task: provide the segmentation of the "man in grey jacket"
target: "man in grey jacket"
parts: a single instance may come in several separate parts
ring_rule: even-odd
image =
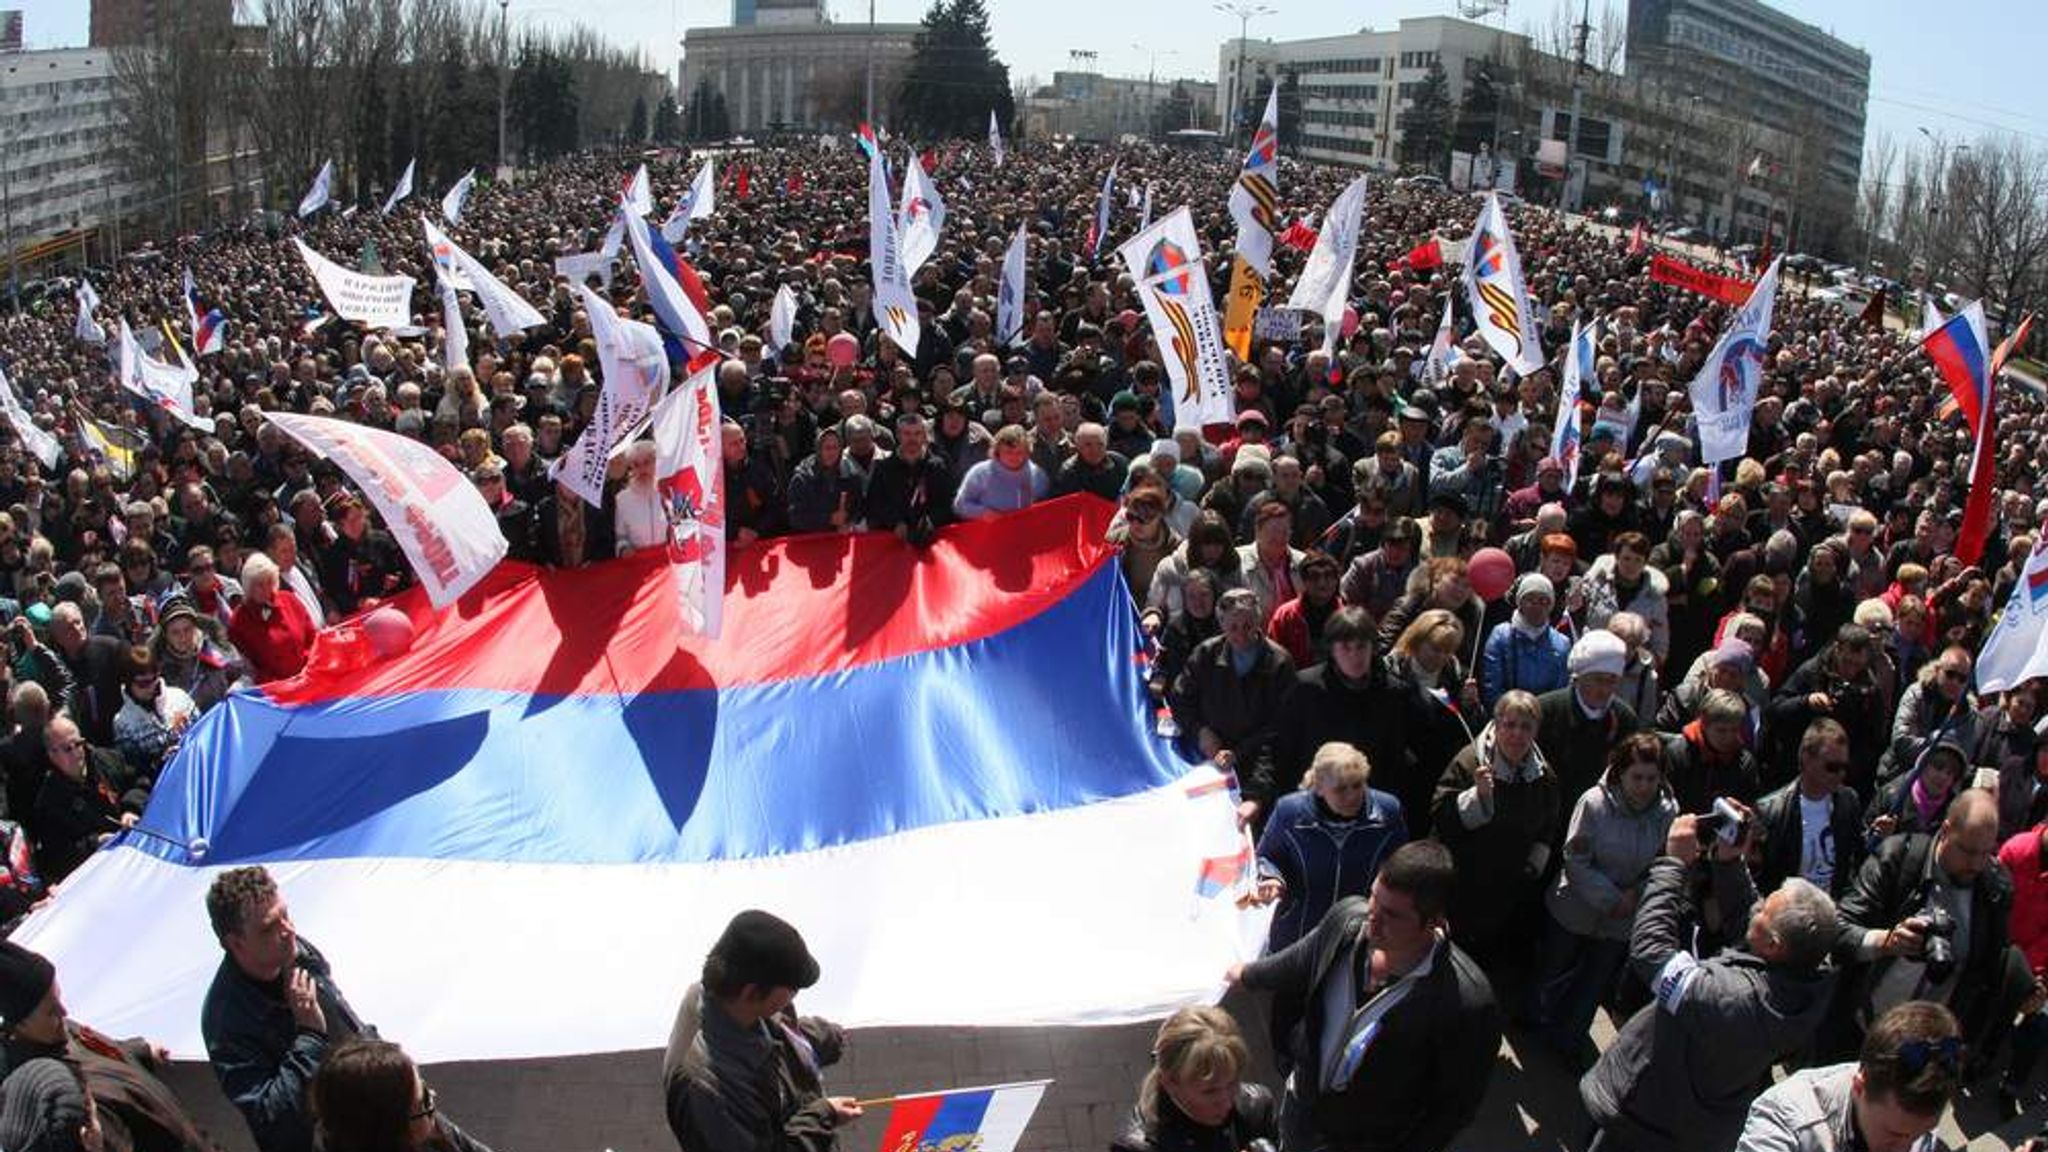
[[[1823,1019],[1835,981],[1823,964],[1837,930],[1834,906],[1827,894],[1802,879],[1790,879],[1761,903],[1742,859],[1756,821],[1739,804],[1745,831],[1732,843],[1715,840],[1711,874],[1724,923],[1748,925],[1742,946],[1701,961],[1681,944],[1693,911],[1688,891],[1688,869],[1702,855],[1695,815],[1680,815],[1672,824],[1662,856],[1650,864],[1631,938],[1631,964],[1654,992],[1654,1000],[1633,1016],[1580,1085],[1582,1100],[1600,1130],[1589,1152],[1722,1152],[1736,1142],[1750,1101],[1767,1081],[1772,1063],[1806,1045]]]
[[[1926,1152],[1938,1146],[1934,1132],[1959,1087],[1962,1043],[1957,1019],[1943,1006],[1929,1001],[1907,1001],[1890,1010],[1874,1024],[1865,1037],[1859,1061],[1807,1069],[1793,1074],[1761,1095],[1751,1107],[1736,1152]]]

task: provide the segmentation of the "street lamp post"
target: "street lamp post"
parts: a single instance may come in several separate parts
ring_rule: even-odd
[[[1243,83],[1248,23],[1253,16],[1272,14],[1278,10],[1263,4],[1254,5],[1235,0],[1228,2],[1218,0],[1211,5],[1219,12],[1240,18],[1240,30],[1237,59],[1226,107],[1233,124],[1230,138],[1234,144],[1240,143],[1237,130],[1239,121],[1244,120],[1239,111],[1244,98]]]
[[[508,12],[510,0],[499,0],[500,10],[500,85],[498,115],[498,178],[503,178],[508,166],[508,108],[510,77],[510,49],[508,31]]]

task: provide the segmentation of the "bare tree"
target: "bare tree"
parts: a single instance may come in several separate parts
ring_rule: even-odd
[[[1866,149],[1863,166],[1863,182],[1859,197],[1860,224],[1865,236],[1866,263],[1874,251],[1877,240],[1887,226],[1892,205],[1894,188],[1894,170],[1897,166],[1899,152],[1896,140],[1889,132],[1880,130],[1872,138]]]

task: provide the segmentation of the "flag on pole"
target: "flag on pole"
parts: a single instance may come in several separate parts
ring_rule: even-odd
[[[472,168],[455,184],[443,198],[441,207],[444,217],[451,227],[459,226],[460,218],[476,180],[475,170]]]
[[[1188,207],[1182,206],[1118,248],[1118,254],[1133,277],[1172,385],[1175,428],[1233,423],[1236,415],[1229,369],[1198,238]]]
[[[1976,661],[1976,684],[1981,693],[2000,692],[2034,678],[2048,675],[2048,535],[2044,535],[2033,547],[1997,623],[1985,641]]]
[[[1021,335],[1023,324],[1023,302],[1026,285],[1028,250],[1028,229],[1021,223],[1005,255],[999,287],[996,342],[999,347],[1006,347]]]
[[[1921,293],[1922,309],[1920,329],[1916,335],[1916,342],[1923,342],[1944,323],[1945,319],[1930,294],[1924,291]]]
[[[442,609],[454,603],[504,557],[509,547],[495,516],[480,492],[448,460],[423,443],[398,434],[337,419],[271,411],[267,419],[311,451],[334,462],[362,490],[413,567],[434,606]]]
[[[1434,389],[1439,387],[1448,377],[1455,358],[1453,322],[1453,296],[1447,292],[1443,312],[1438,330],[1422,366],[1421,379],[1424,386]]]
[[[1644,221],[1638,219],[1632,229],[1627,249],[1627,256],[1634,257],[1642,254],[1648,246],[1646,228]]]
[[[1928,335],[1922,345],[1948,385],[1967,422],[1974,442],[1962,525],[1956,537],[1953,554],[1966,564],[1975,564],[1981,556],[1990,531],[1994,508],[1996,448],[1995,444],[1996,400],[1991,369],[1992,353],[1985,331],[1981,302],[1973,301]]]
[[[1577,484],[1580,459],[1580,421],[1578,404],[1586,388],[1586,382],[1594,378],[1596,326],[1593,322],[1576,326],[1565,354],[1562,388],[1549,455],[1560,461],[1565,469],[1565,487],[1568,492]]]
[[[1880,290],[1873,294],[1870,301],[1859,316],[1858,326],[1882,330],[1883,320],[1886,303],[1886,293]]]
[[[1364,214],[1367,177],[1359,176],[1338,197],[1327,212],[1317,240],[1287,302],[1287,307],[1320,313],[1324,321],[1323,350],[1331,351],[1337,342],[1347,304]]]
[[[770,333],[774,356],[779,360],[786,354],[794,339],[794,328],[798,305],[793,289],[786,283],[778,286],[771,306],[770,323]]]
[[[1091,257],[1096,256],[1107,237],[1112,207],[1112,197],[1117,165],[1114,161],[1104,178],[1095,215],[1086,238],[1086,245]]]
[[[654,205],[650,179],[647,167],[643,162],[626,181],[621,197],[621,206],[637,215],[646,216],[652,213]]]
[[[119,327],[118,377],[122,386],[154,408],[196,430],[209,434],[215,430],[213,419],[197,415],[193,406],[193,387],[199,375],[173,337],[169,342],[181,361],[174,366],[148,356],[142,349],[124,318]]]
[[[883,331],[906,355],[915,358],[921,335],[917,304],[902,257],[881,153],[878,149],[870,154],[869,203],[869,253],[873,286],[873,305],[875,316]]]
[[[1991,373],[1994,384],[2014,350],[2024,343],[2032,325],[2034,314],[2028,313],[1999,344],[1992,354]]]
[[[914,275],[936,250],[946,214],[946,204],[917,154],[912,153],[904,179],[898,220],[899,240],[906,279]]]
[[[83,407],[74,403],[72,407],[74,424],[84,455],[106,466],[115,479],[125,481],[133,476],[138,454],[146,441],[126,429],[107,426],[91,416]]]
[[[105,329],[94,320],[93,311],[98,303],[97,295],[86,281],[81,279],[77,293],[78,311],[74,330],[76,338],[81,342],[91,344],[105,344],[107,339]]]
[[[517,291],[504,283],[481,262],[469,254],[432,224],[431,219],[423,215],[421,219],[429,252],[439,261],[444,253],[449,264],[478,296],[492,330],[502,339],[527,329],[544,325],[547,319]]]
[[[1278,130],[1277,86],[1269,94],[1269,99],[1237,178],[1228,196],[1228,211],[1237,226],[1235,251],[1254,271],[1262,284],[1271,278],[1271,252],[1277,230]]]
[[[410,161],[382,207],[381,214],[387,217],[395,207],[409,197],[413,191],[415,168],[417,159]]]
[[[1779,281],[1780,262],[1774,261],[1715,345],[1689,388],[1696,417],[1702,461],[1711,466],[1742,456],[1747,449],[1751,416],[1759,391]]]
[[[878,139],[876,129],[868,122],[863,121],[857,126],[856,139],[864,151],[871,160],[879,156]]]
[[[668,558],[685,632],[716,639],[722,633],[726,561],[723,424],[713,365],[704,367],[657,405],[651,421],[656,452],[656,476],[667,505],[670,534]]]
[[[995,161],[996,167],[1001,168],[1005,161],[1005,148],[998,124],[995,111],[991,109],[989,113],[988,135],[989,143]]]
[[[444,329],[443,344],[443,356],[444,368],[450,371],[458,367],[469,366],[467,333],[455,288],[446,278],[437,279],[437,291],[442,305]]]
[[[588,317],[602,372],[603,383],[592,418],[573,445],[550,469],[551,477],[575,491],[594,507],[601,507],[610,449],[645,421],[669,378],[669,363],[659,331],[649,325],[620,317],[611,302],[579,284],[574,289]]]
[[[697,174],[663,225],[661,231],[665,240],[672,244],[682,243],[690,223],[695,220],[708,218],[714,213],[716,180],[712,160],[707,158]]]
[[[1297,217],[1277,238],[1280,243],[1304,254],[1312,250],[1317,238],[1317,232],[1311,218]]]
[[[35,424],[33,418],[21,402],[10,380],[0,370],[0,410],[4,410],[7,421],[24,446],[43,466],[45,470],[55,471],[62,456],[62,448],[55,435]]]
[[[221,351],[224,346],[226,318],[218,308],[201,313],[194,279],[188,266],[183,272],[183,292],[195,354],[199,358]]]
[[[1050,1081],[1046,1080],[896,1097],[892,1101],[878,1146],[879,1152],[901,1152],[958,1148],[986,1152],[1014,1152]]]
[[[1513,239],[1496,193],[1489,192],[1476,223],[1467,254],[1464,279],[1471,310],[1481,336],[1516,372],[1529,376],[1542,368],[1544,361],[1534,317]]]
[[[297,214],[299,218],[303,219],[313,214],[330,202],[333,177],[333,163],[331,159],[324,163],[298,207]]]
[[[706,320],[708,308],[685,287],[685,264],[659,233],[649,228],[645,220],[631,213],[622,213],[642,282],[643,291],[662,328],[678,344],[673,351],[692,375],[705,362],[719,357]]]

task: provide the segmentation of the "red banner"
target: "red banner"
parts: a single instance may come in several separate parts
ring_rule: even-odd
[[[1688,290],[1739,308],[1747,301],[1755,286],[1754,281],[1712,273],[1659,253],[1653,257],[1650,272],[1653,282]]]

